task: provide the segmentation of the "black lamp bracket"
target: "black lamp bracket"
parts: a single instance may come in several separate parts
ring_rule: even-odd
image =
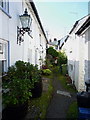
[[[17,44],[21,45],[21,42],[25,41],[24,40],[24,35],[27,31],[28,33],[29,36],[32,31],[30,29],[26,28],[27,29],[21,28],[20,29],[17,25]]]

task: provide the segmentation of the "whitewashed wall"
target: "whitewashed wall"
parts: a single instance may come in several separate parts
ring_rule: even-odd
[[[89,38],[90,28],[82,34],[79,36],[75,35],[76,29],[77,31],[78,26],[77,25],[75,30],[74,28],[74,30],[70,35],[66,43],[64,43],[64,45],[62,49],[64,49],[67,55],[68,59],[68,71],[70,78],[71,76],[72,81],[75,85],[78,91],[82,91],[86,90],[85,81],[87,81],[89,77],[90,74],[88,73],[90,68],[88,67],[90,66],[88,60],[89,62],[88,51],[89,51],[88,48],[89,44],[88,46],[89,42],[88,40]],[[80,25],[82,24],[80,24],[81,20],[78,25]]]
[[[8,61],[10,66],[14,64],[17,60],[22,60],[28,62],[29,62],[35,65],[36,63],[37,65],[38,63],[39,69],[42,64],[39,59],[40,59],[40,55],[44,62],[46,54],[46,41],[45,36],[44,36],[37,19],[33,11],[31,5],[30,7],[30,3],[27,1],[27,2],[23,0],[23,3],[22,0],[20,1],[22,2],[10,2],[9,5],[9,14],[11,17],[11,18],[5,14],[5,13],[1,11],[3,10],[0,10],[0,18],[3,18],[1,19],[0,20],[0,39],[5,41],[9,42],[9,55],[7,56],[7,60],[9,56],[9,61]],[[32,19],[32,37],[31,37],[26,33],[25,32],[24,38],[24,42],[21,43],[21,45],[17,44],[17,26],[20,27],[21,27],[20,18],[19,20],[19,15],[21,15],[25,12],[24,11],[26,7],[28,9],[28,13],[31,15]],[[43,48],[43,52],[42,54],[42,50]],[[42,47],[40,45],[41,43]],[[41,34],[41,39],[40,37]],[[1,57],[0,59],[2,59]]]
[[[9,5],[9,13],[8,13],[1,8],[1,5],[0,8],[0,45],[2,44],[2,50],[0,46],[0,72],[2,72],[2,65],[4,62],[4,72],[6,72],[7,71],[9,66],[14,65],[16,61],[21,60],[26,61],[24,62],[29,62],[34,65],[37,64],[39,69],[43,63],[45,59],[46,53],[46,39],[41,29],[37,19],[32,8],[27,0],[27,2],[26,4],[26,0],[18,0],[22,2],[10,2]],[[19,15],[22,15],[25,9],[26,8],[28,9],[28,13],[31,15],[32,19],[32,37],[31,37],[26,33],[25,32],[24,38],[24,42],[21,43],[21,45],[17,44],[17,26],[20,27],[21,27],[20,18],[19,20]],[[2,105],[2,101],[0,98],[0,117],[1,119]],[[2,90],[1,85],[1,73],[0,76],[0,94]],[[42,61],[39,60],[42,59]],[[1,93],[0,96],[1,98]]]

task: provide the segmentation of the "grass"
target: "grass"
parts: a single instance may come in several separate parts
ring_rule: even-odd
[[[62,66],[62,73],[63,75],[67,74],[67,65],[65,64],[63,65]]]
[[[74,86],[68,85],[70,86],[67,85],[66,76],[63,75],[65,74],[60,74],[59,69],[59,67],[54,67],[53,70],[53,74],[49,76],[44,76],[46,75],[42,76],[50,79],[49,83],[48,90],[43,92],[41,97],[39,98],[31,99],[29,102],[29,104],[30,110],[33,106],[34,108],[34,112],[36,108],[37,111],[35,115],[34,114],[34,119],[37,119],[35,120],[40,119],[45,119],[47,110],[48,107],[52,98],[52,96],[54,88],[52,87],[52,83],[53,75],[57,75],[59,80],[60,80],[60,81],[62,85],[67,91],[72,92],[78,92],[72,87]],[[67,114],[67,118],[74,118],[78,115],[75,114],[77,114],[76,107],[77,109],[77,104],[76,103],[72,103],[70,106],[70,107]],[[63,72],[66,70],[64,65]]]
[[[70,106],[69,107],[67,114],[67,120],[77,120],[78,115],[77,102],[72,102]]]
[[[75,88],[75,86],[71,84],[69,85],[67,85],[67,77],[65,75],[67,72],[67,65],[62,65],[62,74],[60,71],[60,67],[59,66],[55,66],[53,69],[53,74],[54,74],[58,76],[58,80],[60,80],[60,82],[62,85],[64,89],[65,89],[69,92],[71,92],[76,93],[77,91]]]
[[[65,89],[70,92],[72,92],[76,93],[77,92],[74,86],[72,85],[67,85],[67,81],[66,78],[67,80],[66,76],[61,75],[63,74],[58,74],[58,79],[59,79],[61,83],[64,88]]]
[[[64,89],[65,89],[69,92],[73,93],[77,93],[77,90],[76,90],[74,85],[71,84],[67,85],[67,77],[65,76],[66,72],[66,66],[63,66],[62,69],[63,74],[62,72],[62,74],[58,72],[58,78],[60,81]],[[66,116],[67,120],[77,120],[78,114],[78,109],[77,111],[78,106],[77,108],[77,102],[75,101],[71,103],[68,110],[67,114],[67,118]]]
[[[34,106],[34,108],[38,109],[37,108],[39,109],[37,113],[35,114],[34,119],[38,119],[38,118],[42,119],[45,118],[48,106],[52,97],[53,89],[52,84],[52,80],[49,81],[48,91],[47,92],[43,92],[41,97],[39,98],[37,98],[30,100],[29,107],[30,105],[30,108]],[[52,76],[46,76],[46,78],[52,78]],[[44,77],[45,77],[45,76],[44,75]]]

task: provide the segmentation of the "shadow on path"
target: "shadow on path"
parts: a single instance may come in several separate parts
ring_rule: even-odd
[[[72,103],[70,102],[76,101],[76,94],[74,93],[69,93],[71,97],[70,97],[66,95],[62,95],[57,93],[57,89],[59,91],[67,92],[62,86],[60,82],[60,80],[58,80],[58,78],[55,74],[53,78],[53,82],[54,92],[53,97],[47,111],[46,118],[57,118],[66,119],[67,112],[70,104]]]

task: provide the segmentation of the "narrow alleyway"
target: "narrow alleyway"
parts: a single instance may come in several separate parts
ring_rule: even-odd
[[[47,112],[46,118],[63,118],[61,119],[66,118],[66,113],[67,115],[68,108],[71,103],[72,102],[76,100],[76,94],[74,93],[70,93],[65,90],[60,83],[60,79],[59,81],[58,78],[55,74],[53,80],[54,94],[48,109]],[[59,93],[60,90],[60,95]],[[62,92],[62,96],[61,94]]]

